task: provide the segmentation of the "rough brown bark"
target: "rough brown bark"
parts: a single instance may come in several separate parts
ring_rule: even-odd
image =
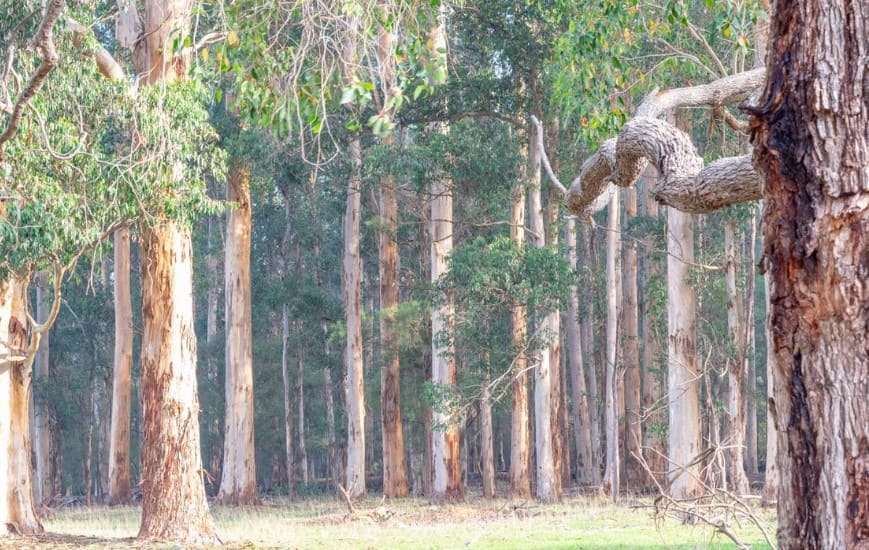
[[[811,3],[774,2],[771,20],[767,85],[753,119],[756,164],[765,176],[763,223],[765,252],[771,283],[771,312],[774,394],[771,405],[778,430],[778,467],[780,476],[778,540],[781,548],[869,548],[869,365],[869,295],[865,286],[869,271],[869,92],[864,60],[869,47],[869,2],[828,0]]]
[[[23,280],[14,278],[0,281],[0,402],[4,403],[0,411],[0,447],[5,451],[0,454],[0,474],[5,479],[0,485],[0,535],[42,533],[43,527],[35,512],[31,488],[31,477],[29,419],[30,363],[27,356],[30,338],[25,311],[25,298],[26,286]]]
[[[250,168],[237,159],[232,162],[227,181],[227,199],[231,204],[227,214],[224,275],[225,283],[225,418],[223,460],[218,501],[226,505],[250,505],[259,502],[256,481],[256,466],[254,440],[253,363],[250,263],[251,236]]]
[[[133,338],[133,322],[130,285],[130,237],[128,228],[123,228],[116,231],[114,237],[114,294],[115,326],[114,365],[112,387],[111,433],[109,449],[109,472],[108,505],[128,504],[132,498],[130,468],[130,429]]]
[[[551,425],[554,480],[554,492],[557,499],[561,499],[565,465],[565,439],[566,431],[562,423],[564,418],[563,371],[561,357],[562,340],[560,323],[561,317],[560,311],[556,309],[550,312],[549,351],[549,362],[551,374]],[[558,254],[559,220],[561,193],[555,188],[551,186],[545,213],[546,231],[546,246]],[[558,126],[554,125],[555,132]]]
[[[138,538],[164,540],[193,544],[215,544],[217,540],[208,507],[202,477],[198,415],[199,409],[196,374],[196,344],[193,319],[192,248],[190,231],[173,222],[165,222],[142,230],[141,244],[143,257],[142,306],[143,330],[141,357],[142,375],[143,432],[142,453],[142,517]]]

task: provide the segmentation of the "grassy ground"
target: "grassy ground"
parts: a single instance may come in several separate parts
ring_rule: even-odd
[[[735,548],[731,542],[707,527],[684,525],[673,519],[656,522],[645,502],[616,506],[588,497],[576,497],[557,505],[543,506],[530,502],[515,506],[504,500],[493,501],[474,500],[462,506],[434,506],[423,500],[404,500],[385,503],[374,499],[358,503],[356,516],[348,519],[346,507],[340,502],[329,500],[312,500],[295,503],[271,501],[261,506],[246,508],[213,507],[219,535],[229,548],[416,549],[467,548],[484,549],[652,549]],[[135,541],[139,518],[139,508],[70,507],[57,512],[54,518],[44,520],[47,535],[0,542],[2,548],[174,548],[170,545],[148,544]],[[766,548],[760,530],[744,525],[735,529],[741,539],[755,548]],[[771,512],[759,512],[772,534],[774,520]]]

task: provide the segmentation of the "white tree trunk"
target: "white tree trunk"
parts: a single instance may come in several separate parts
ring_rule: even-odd
[[[619,498],[620,483],[617,384],[619,297],[619,283],[621,251],[620,240],[620,216],[619,193],[612,195],[609,210],[607,249],[606,283],[607,291],[606,346],[606,397],[605,401],[606,431],[606,460],[604,478],[604,492],[608,494],[614,502]]]
[[[51,427],[51,413],[47,402],[47,398],[44,394],[34,400],[34,440],[35,470],[36,478],[34,486],[34,494],[36,506],[47,505],[53,496],[51,457],[53,445]],[[42,335],[38,348],[34,366],[34,384],[38,393],[46,392],[49,384],[50,364],[49,331]],[[37,276],[36,295],[37,320],[42,320],[48,318],[46,290],[50,288],[43,272]]]

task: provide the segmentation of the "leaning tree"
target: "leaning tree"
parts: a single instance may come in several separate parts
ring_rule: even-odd
[[[771,284],[769,321],[772,335],[774,395],[770,400],[778,446],[777,466],[782,476],[778,497],[779,541],[782,548],[869,548],[869,374],[869,294],[865,282],[869,273],[869,115],[869,80],[864,66],[868,42],[869,2],[832,0],[813,3],[777,2],[773,5],[767,67],[695,87],[652,92],[614,138],[586,161],[567,193],[568,208],[577,215],[592,212],[603,196],[633,184],[648,161],[661,175],[652,192],[658,202],[686,212],[704,213],[742,202],[763,199],[764,268]],[[688,135],[656,117],[669,110],[696,105],[718,106],[743,99],[767,82],[756,106],[747,107],[754,154],[722,159],[704,165]],[[684,467],[697,457],[680,454],[671,447],[670,482],[678,484]]]

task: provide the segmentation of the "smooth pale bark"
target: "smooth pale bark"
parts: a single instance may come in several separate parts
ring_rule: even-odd
[[[780,549],[811,548],[863,549],[869,547],[869,340],[869,292],[866,285],[869,261],[869,96],[865,59],[869,46],[869,2],[830,0],[811,3],[775,2],[771,19],[767,86],[753,114],[755,159],[765,178],[762,232],[770,282],[774,393],[771,405],[778,435],[778,468],[780,479],[778,506],[778,540]]]
[[[30,338],[25,311],[26,284],[21,279],[8,279],[0,282],[0,448],[5,449],[0,455],[0,473],[6,480],[0,484],[0,525],[4,526],[0,531],[0,536],[7,534],[34,534],[43,532],[42,524],[35,513],[31,484],[29,416],[30,364],[27,357]]]
[[[36,506],[48,504],[54,496],[52,474],[52,450],[55,446],[51,431],[51,410],[44,396],[34,399],[34,409],[33,450],[35,458],[35,470],[34,497]],[[37,394],[46,391],[49,384],[50,364],[49,332],[45,332],[42,336],[38,346],[34,364],[34,386]],[[48,287],[45,273],[40,273],[37,277],[36,294],[36,303],[37,319],[45,319],[48,315],[47,306],[49,306],[46,294]]]
[[[531,497],[530,468],[530,434],[526,343],[527,335],[527,310],[524,304],[516,302],[511,309],[511,340],[514,356],[514,375],[511,384],[511,438],[510,461],[510,496],[515,499]],[[521,251],[525,245],[525,232],[526,184],[525,177],[521,177],[514,185],[512,196],[510,227],[511,242]],[[527,148],[523,151],[527,157]]]
[[[346,331],[345,364],[346,371],[345,386],[345,397],[347,420],[347,460],[345,473],[346,489],[350,497],[358,497],[366,493],[365,460],[365,419],[362,335],[362,292],[361,288],[362,262],[360,250],[361,216],[361,145],[359,139],[354,139],[349,145],[349,153],[353,168],[348,183],[345,214],[343,224],[344,247],[343,268],[343,298],[345,310]]]
[[[195,544],[214,544],[217,540],[207,503],[202,478],[198,420],[199,406],[196,375],[196,345],[193,314],[193,268],[190,230],[171,221],[142,229],[141,243],[143,260],[142,303],[143,333],[141,350],[143,419],[142,466],[142,517],[138,538],[164,540]]]
[[[667,423],[667,405],[664,396],[664,385],[665,373],[662,365],[664,354],[659,341],[655,336],[655,326],[658,322],[657,307],[650,294],[645,290],[662,275],[662,265],[655,252],[659,245],[651,235],[643,238],[642,256],[643,268],[641,275],[642,281],[641,287],[644,291],[642,310],[641,338],[643,343],[641,356],[642,364],[644,457],[650,470],[660,484],[665,483],[667,468],[666,462],[667,442],[665,435]],[[643,206],[644,215],[660,224],[658,204],[647,195],[646,190],[653,186],[657,173],[653,167],[649,167],[643,172],[641,197],[647,197]]]
[[[493,427],[492,412],[492,406],[488,380],[484,380],[482,393],[480,401],[480,460],[483,488],[483,497],[491,499],[496,497],[494,458]]]
[[[400,402],[400,358],[396,343],[397,329],[395,315],[399,302],[398,283],[398,206],[395,180],[391,175],[381,177],[379,187],[380,226],[379,231],[380,311],[380,333],[383,362],[381,369],[381,411],[383,462],[383,492],[388,497],[407,497],[407,488],[402,421]],[[397,81],[394,66],[392,31],[380,28],[377,46],[377,58],[384,98],[392,93]],[[383,139],[384,146],[395,147],[395,138],[391,135]]]
[[[727,476],[730,489],[738,495],[746,495],[749,491],[749,483],[745,471],[743,458],[745,439],[744,399],[743,395],[745,342],[744,337],[745,333],[742,323],[742,305],[736,282],[736,221],[728,218],[724,225],[725,265],[725,281],[728,300],[727,307],[727,318],[732,351],[729,355],[727,365],[727,436],[725,441],[727,462]]]
[[[624,408],[625,416],[624,483],[626,489],[635,490],[643,488],[647,485],[646,472],[642,465],[642,444],[643,440],[640,415],[641,409],[641,389],[639,320],[638,277],[638,259],[637,240],[631,238],[622,240],[623,260],[622,279],[623,297],[622,303],[623,335]],[[624,192],[624,226],[628,227],[638,214],[637,193],[636,188],[626,188]]]
[[[581,328],[579,318],[579,290],[577,285],[571,285],[569,302],[566,322],[568,367],[570,371],[572,410],[577,461],[576,479],[580,484],[587,485],[597,482],[595,472],[597,464],[593,457],[591,435],[591,424],[585,379],[581,339]],[[576,232],[576,219],[572,216],[567,219],[565,234],[568,259],[571,269],[576,273],[578,266]]]
[[[112,386],[111,433],[109,449],[109,472],[108,505],[118,505],[130,503],[132,497],[130,467],[130,437],[133,334],[133,322],[130,283],[130,236],[128,228],[121,228],[114,233],[114,302],[115,324],[114,363]]]
[[[618,500],[620,485],[617,385],[619,294],[619,283],[621,251],[620,240],[620,207],[619,193],[612,195],[609,211],[606,264],[607,313],[606,320],[606,383],[605,387],[606,451],[605,471],[603,481],[603,490],[614,501]]]
[[[753,207],[750,222],[750,229],[744,241],[745,255],[749,258],[746,277],[745,300],[745,346],[743,372],[747,373],[745,386],[746,446],[744,461],[747,475],[755,476],[759,473],[758,454],[757,369],[756,352],[755,309],[756,265],[757,209]]]
[[[545,345],[536,351],[534,359],[534,434],[536,458],[536,498],[544,502],[554,502],[558,500],[558,495],[553,444],[552,418],[553,380],[550,348],[552,343],[548,341],[548,335],[558,331],[552,328],[558,324],[557,314],[552,311],[540,311],[536,323],[536,332],[547,339]],[[529,222],[532,245],[537,248],[544,248],[546,231],[541,192],[541,158],[536,139],[532,137],[529,144],[529,189],[528,196]]]
[[[205,355],[206,363],[206,376],[212,387],[218,387],[218,363],[214,355],[218,339],[218,312],[220,292],[217,248],[214,244],[215,222],[213,217],[209,217],[207,223],[207,242],[208,256],[206,260],[206,267],[208,275],[208,287],[206,295],[206,343],[207,351]],[[222,448],[220,430],[220,416],[212,413],[208,428],[208,434],[207,471],[206,482],[211,491],[217,491],[221,476]]]
[[[779,436],[777,431],[774,406],[768,406],[766,436],[767,434],[766,464],[761,503],[766,506],[771,506],[777,501],[779,490],[779,476],[777,462]],[[767,316],[767,321],[765,325],[765,334],[767,342],[766,370],[767,382],[767,404],[774,403],[775,395],[774,363],[776,358],[772,345],[772,334],[771,313],[768,309]],[[772,294],[772,278],[768,272],[764,278],[767,307],[769,307]]]
[[[227,184],[227,201],[232,203],[227,213],[224,278],[225,282],[225,415],[223,460],[218,503],[231,505],[250,505],[258,502],[255,467],[252,344],[251,284],[250,275],[251,229],[250,168],[236,159],[230,169]]]
[[[600,480],[600,468],[602,456],[601,449],[601,416],[600,397],[598,387],[597,359],[594,330],[595,320],[594,296],[595,292],[592,273],[597,271],[596,255],[597,251],[594,242],[594,235],[589,224],[582,224],[581,233],[584,251],[582,258],[582,264],[584,272],[585,287],[591,296],[584,300],[585,310],[581,323],[581,341],[584,354],[586,385],[588,393],[588,402],[593,463],[590,472],[593,477],[591,483],[596,485]]]
[[[291,382],[289,374],[289,341],[290,327],[288,304],[282,305],[281,329],[282,353],[281,359],[283,391],[284,411],[285,457],[285,466],[287,474],[288,493],[290,500],[295,500],[296,495],[293,426],[293,406],[291,396]]]
[[[678,499],[691,498],[697,494],[699,486],[699,465],[694,463],[700,448],[700,418],[698,390],[698,369],[696,351],[696,326],[694,289],[689,282],[690,264],[694,262],[694,224],[692,215],[669,207],[667,228],[668,250],[667,266],[668,352],[668,406],[670,419],[668,445],[668,476],[671,497]]]
[[[296,323],[297,344],[296,349],[297,373],[297,381],[296,390],[298,413],[297,415],[298,433],[297,437],[299,446],[298,466],[302,482],[307,485],[309,481],[309,465],[306,440],[305,435],[305,411],[304,388],[304,357],[301,344],[302,334],[299,323]]]
[[[464,500],[461,471],[460,452],[460,432],[456,420],[443,412],[436,410],[432,413],[435,429],[432,434],[433,469],[432,493],[431,498],[433,502],[460,502]],[[453,200],[449,181],[443,176],[432,181],[431,188],[431,280],[433,284],[448,271],[447,258],[453,247]],[[452,346],[443,342],[445,334],[451,333],[454,315],[452,297],[448,295],[432,309],[432,381],[436,386],[453,387],[457,381],[457,367]]]

